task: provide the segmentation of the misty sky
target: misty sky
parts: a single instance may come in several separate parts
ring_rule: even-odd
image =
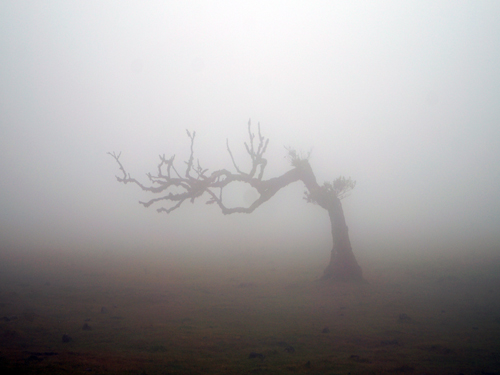
[[[309,253],[325,252],[325,260],[332,246],[327,212],[304,201],[301,183],[290,186],[251,215],[225,216],[201,199],[167,215],[142,207],[137,201],[150,197],[133,186],[116,183],[117,165],[106,151],[122,152],[121,160],[132,176],[146,181],[146,172],[155,172],[159,154],[176,155],[178,170],[189,155],[189,140],[184,129],[196,130],[195,156],[208,169],[233,168],[225,147],[227,137],[241,168],[250,166],[244,147],[249,117],[269,137],[267,179],[289,170],[284,145],[311,152],[310,162],[320,183],[346,174],[358,182],[355,190],[343,203],[355,254],[383,251],[414,252],[466,246],[471,249],[498,244],[500,229],[500,1],[418,1],[0,1],[0,245],[5,248],[78,250],[82,251],[185,251],[193,254],[221,249],[244,251],[262,247],[274,251],[292,248]]]

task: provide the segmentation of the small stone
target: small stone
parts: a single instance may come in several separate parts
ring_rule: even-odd
[[[63,343],[67,343],[71,341],[72,341],[72,339],[69,335],[65,334],[63,334],[62,337],[62,341]]]
[[[254,359],[258,358],[259,359],[264,360],[265,356],[261,353],[252,352],[250,353],[248,358],[250,359]]]
[[[399,314],[399,318],[398,316],[399,321],[410,321],[411,319],[406,313],[403,313]]]
[[[392,340],[385,340],[381,341],[381,344],[384,345],[399,345],[399,344],[398,340],[394,339]]]
[[[92,328],[86,323],[85,322],[82,328],[82,329],[88,331],[92,330]]]
[[[329,327],[324,327],[322,331],[322,333],[326,334],[330,332]]]
[[[251,282],[243,282],[238,285],[239,288],[251,288],[256,286],[256,284]]]

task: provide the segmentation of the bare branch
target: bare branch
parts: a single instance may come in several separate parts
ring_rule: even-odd
[[[206,203],[217,203],[223,214],[244,213],[250,213],[274,196],[278,191],[291,183],[300,180],[302,171],[298,169],[293,169],[280,176],[263,181],[256,178],[251,178],[248,176],[238,176],[230,174],[226,176],[222,183],[225,186],[234,181],[244,182],[256,189],[259,194],[259,198],[254,201],[249,207],[235,207],[229,208],[225,206],[222,200],[222,194],[218,198],[211,190],[207,190],[211,197],[211,199]]]
[[[186,165],[185,175],[181,176],[174,167],[175,155],[167,159],[164,154],[159,156],[160,162],[157,167],[158,175],[146,174],[152,186],[146,186],[128,174],[119,159],[122,154],[108,153],[114,158],[123,174],[123,177],[116,176],[118,181],[125,184],[130,183],[135,184],[145,191],[153,193],[169,192],[168,194],[139,203],[146,207],[162,202],[167,203],[167,207],[158,208],[158,212],[169,213],[180,207],[185,200],[192,202],[206,193],[209,197],[205,204],[217,204],[223,214],[244,213],[250,213],[274,196],[280,189],[295,181],[302,180],[307,187],[306,197],[308,201],[317,203],[323,207],[326,207],[327,202],[325,193],[330,193],[334,191],[336,196],[343,196],[355,186],[348,180],[336,180],[332,183],[320,187],[317,183],[308,161],[309,154],[305,156],[291,148],[287,148],[293,168],[279,177],[263,180],[263,174],[268,161],[263,156],[270,140],[262,135],[259,123],[258,127],[257,140],[259,144],[254,144],[256,135],[252,133],[250,120],[248,126],[249,141],[245,143],[245,148],[251,159],[252,165],[250,172],[246,173],[239,168],[230,149],[228,140],[226,140],[226,146],[236,172],[231,172],[225,169],[217,170],[208,175],[209,168],[203,168],[199,160],[194,165],[194,141],[196,133],[185,130],[190,140],[190,155]],[[223,192],[224,188],[234,182],[240,182],[248,184],[256,190],[259,196],[249,207],[227,207],[223,200]],[[173,206],[168,207],[168,202],[173,203]]]
[[[149,200],[151,201],[145,202],[139,201],[139,203],[146,207],[146,208],[150,206],[154,203],[164,200],[171,201],[177,201],[177,204],[167,209],[163,207],[158,209],[157,208],[157,212],[164,212],[169,213],[174,210],[180,207],[183,202],[187,199],[189,198],[185,193],[183,194],[173,194],[171,193],[166,196],[160,198],[156,198]]]
[[[162,185],[157,187],[153,186],[146,186],[144,185],[134,178],[131,178],[130,174],[127,173],[119,159],[121,153],[117,155],[115,152],[108,152],[116,161],[119,165],[119,169],[123,172],[123,177],[116,176],[117,181],[125,184],[129,183],[133,183],[139,186],[142,190],[147,191],[154,193],[159,193],[166,190],[172,186],[178,186],[186,188],[185,182],[183,179],[173,178],[168,178],[165,176],[153,176],[149,173],[148,175],[153,182],[159,183]],[[164,178],[161,181],[160,178]]]
[[[267,165],[267,160],[262,157],[266,150],[269,140],[262,136],[260,129],[260,122],[258,125],[258,129],[259,143],[257,147],[257,151],[255,151],[254,144],[255,135],[251,132],[251,120],[249,120],[248,125],[249,142],[244,142],[245,149],[249,155],[252,162],[252,166],[250,172],[248,173],[241,171],[236,163],[232,153],[230,149],[228,140],[226,140],[226,144],[228,152],[229,153],[234,167],[239,174],[254,177],[256,173],[258,168],[260,168],[258,179],[262,179],[266,165]]]
[[[244,174],[247,175],[245,173],[241,171],[235,162],[234,158],[229,146],[229,142],[227,138],[226,140],[226,144],[228,152],[230,155],[233,165],[238,173],[240,174]]]
[[[164,212],[168,214],[169,213],[178,208],[179,208],[183,201],[179,201],[176,205],[168,209],[162,207],[158,209],[157,210],[158,213]]]
[[[193,164],[194,156],[194,140],[196,133],[197,132],[193,132],[192,136],[188,129],[186,129],[187,134],[188,136],[191,140],[191,144],[190,149],[191,151],[189,160],[186,162],[187,166],[185,175],[186,177],[187,178],[191,178],[189,174]]]

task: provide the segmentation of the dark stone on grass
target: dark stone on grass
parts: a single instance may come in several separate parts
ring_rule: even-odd
[[[403,365],[403,366],[395,368],[391,370],[389,370],[389,372],[394,373],[409,373],[414,371],[414,368],[410,366],[406,365]]]
[[[411,318],[405,313],[400,313],[398,317],[398,320],[401,321],[411,321]]]
[[[446,275],[448,276],[443,276],[438,278],[437,281],[438,283],[449,282],[454,282],[459,281],[459,278],[453,275]]]
[[[151,347],[149,351],[154,353],[159,352],[165,352],[168,350],[162,345],[155,345]]]
[[[305,367],[309,369],[310,367],[311,369],[311,363],[309,360],[305,365]]]
[[[449,355],[454,353],[454,351],[453,350],[443,346],[439,345],[432,345],[426,349],[429,350],[427,351],[443,355]]]
[[[354,361],[360,363],[371,363],[370,359],[362,358],[358,355],[351,355],[349,358]]]
[[[238,285],[239,288],[248,288],[255,287],[256,285],[255,283],[249,282],[243,282]]]
[[[72,341],[72,339],[69,335],[65,334],[63,334],[62,338],[62,342],[64,343],[68,343],[68,342]]]
[[[491,360],[494,360],[499,361],[500,359],[500,352],[491,352],[490,354],[485,357],[489,359]]]
[[[285,349],[285,353],[286,352],[291,354],[295,352],[295,351],[294,347],[290,346],[286,346],[288,347],[285,347],[284,351]]]
[[[44,358],[41,358],[35,355],[30,355],[25,361],[25,363],[39,362]]]
[[[5,331],[4,329],[3,335],[4,339],[9,340],[13,340],[17,338],[18,337],[18,333],[16,331],[7,329]]]
[[[92,330],[91,326],[88,325],[88,323],[84,323],[83,327],[82,328],[83,330],[88,331]]]
[[[104,314],[108,312],[106,308],[107,307],[102,306],[101,309],[101,313]]]
[[[322,329],[322,333],[326,334],[330,332],[329,327],[325,327]]]
[[[28,312],[23,315],[26,321],[27,320],[29,322],[33,322],[37,315],[35,313],[31,312]]]
[[[251,359],[258,359],[256,358],[263,360],[264,360],[265,357],[264,354],[260,353],[252,352],[250,353],[248,358]]]
[[[6,316],[2,316],[4,317],[0,318],[0,320],[5,322],[9,322],[12,320],[8,317]]]
[[[399,344],[398,340],[394,339],[392,340],[385,340],[381,341],[381,344],[384,345],[399,345]]]
[[[491,372],[483,369],[482,371],[481,369],[481,374],[484,375],[498,375],[498,372]]]
[[[30,352],[30,354],[37,356],[51,356],[58,355],[58,352]]]

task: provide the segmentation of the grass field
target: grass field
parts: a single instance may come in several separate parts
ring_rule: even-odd
[[[0,268],[0,373],[52,374],[500,374],[500,259],[494,253],[428,256],[395,259],[390,256],[376,258],[360,257],[367,284],[333,284],[316,280],[325,264],[291,256],[285,258],[247,254],[225,259],[170,260],[166,257],[72,256],[46,252],[34,254],[26,252],[4,254]]]

